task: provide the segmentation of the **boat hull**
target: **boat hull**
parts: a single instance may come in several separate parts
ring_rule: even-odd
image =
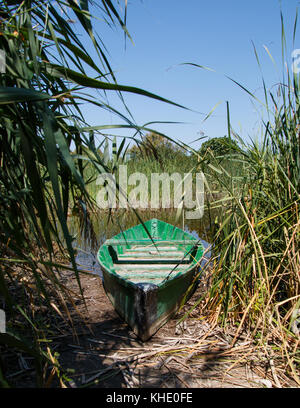
[[[197,274],[203,253],[203,245],[189,233],[160,220],[152,219],[133,227],[116,235],[112,238],[106,240],[100,248],[97,256],[102,270],[104,288],[109,299],[117,312],[127,323],[141,340],[146,341],[162,326],[164,325],[193,292],[197,282]]]
[[[106,293],[112,304],[122,319],[124,319],[138,337],[143,341],[147,341],[150,337],[156,333],[158,329],[164,325],[179,308],[192,294],[195,288],[197,281],[197,266],[184,274],[169,280],[161,285],[157,285],[146,282],[141,282],[136,284],[125,280],[107,270],[103,269],[103,285]]]

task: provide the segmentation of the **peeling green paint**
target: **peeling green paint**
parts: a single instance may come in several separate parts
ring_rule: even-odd
[[[145,341],[153,335],[176,311],[186,296],[187,290],[191,292],[196,283],[195,279],[203,252],[203,245],[190,234],[178,228],[157,219],[151,219],[144,224],[148,231],[141,224],[122,232],[104,243],[98,251],[98,259],[103,271],[103,281],[105,290],[115,309],[141,339]],[[151,238],[155,240],[154,244],[149,236],[151,230]]]

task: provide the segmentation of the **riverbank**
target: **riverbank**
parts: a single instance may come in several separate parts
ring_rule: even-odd
[[[52,326],[51,347],[60,366],[61,377],[64,372],[60,385],[50,369],[46,374],[48,387],[62,386],[75,388],[88,387],[111,388],[109,387],[132,388],[246,388],[296,387],[297,385],[282,373],[273,369],[265,349],[254,343],[250,332],[237,333],[236,327],[221,328],[216,322],[208,318],[201,311],[201,303],[187,319],[179,323],[184,314],[193,306],[205,288],[200,285],[194,295],[181,311],[157,332],[148,342],[142,343],[116,313],[105,294],[100,276],[83,273],[81,280],[86,307],[78,292],[77,282],[72,271],[65,271],[62,276],[63,282],[74,294],[74,300],[78,313],[71,309],[73,321],[73,331],[65,326]],[[29,366],[21,371],[16,365],[10,364],[8,377],[15,387],[34,387],[35,374],[26,355],[22,359]],[[76,329],[77,335],[73,335]]]
[[[82,284],[88,311],[80,304],[80,310],[88,320],[92,333],[86,332],[78,335],[78,343],[69,337],[65,338],[59,349],[61,366],[66,368],[70,367],[76,371],[71,377],[73,386],[112,387],[130,388],[134,387],[167,388],[174,387],[217,388],[266,388],[277,387],[275,378],[269,363],[265,358],[264,350],[256,347],[250,333],[241,333],[237,336],[236,328],[232,327],[222,328],[199,312],[200,307],[192,313],[189,318],[179,323],[184,314],[193,306],[205,288],[201,284],[195,294],[180,312],[157,332],[148,342],[142,343],[116,313],[105,294],[101,279],[97,276],[84,275]],[[284,387],[298,386],[287,378]],[[72,288],[76,291],[76,283],[73,278]],[[233,338],[237,338],[235,344],[231,346]]]

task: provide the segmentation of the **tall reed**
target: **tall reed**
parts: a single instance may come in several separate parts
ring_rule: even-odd
[[[0,288],[1,301],[0,307],[5,309],[7,318],[7,333],[0,333],[1,356],[8,348],[29,354],[34,357],[38,385],[49,384],[54,376],[43,369],[49,364],[60,378],[62,387],[66,385],[47,339],[48,329],[41,309],[46,303],[48,313],[53,312],[70,321],[69,304],[76,308],[73,298],[61,281],[61,270],[70,263],[81,291],[79,272],[76,266],[73,242],[68,226],[67,219],[70,206],[74,207],[84,222],[88,222],[88,210],[93,204],[84,179],[84,165],[89,161],[99,174],[109,170],[99,150],[106,138],[101,132],[99,146],[95,133],[110,127],[103,123],[89,129],[81,109],[83,101],[111,112],[123,121],[119,126],[133,127],[135,133],[141,131],[132,120],[122,92],[129,92],[167,102],[169,101],[141,89],[118,84],[110,64],[100,33],[95,33],[93,27],[93,15],[90,8],[102,18],[103,24],[118,27],[130,38],[125,24],[127,8],[125,1],[125,17],[117,11],[118,1],[103,0],[99,2],[69,0],[65,1],[5,0],[0,3],[0,49],[6,53],[6,71],[0,74]],[[128,115],[128,119],[107,102],[107,93],[113,91],[118,94]],[[0,358],[0,384],[8,386],[4,373],[7,366]],[[58,254],[65,259],[59,264]],[[19,318],[22,323],[21,327],[16,324]],[[92,91],[97,90],[97,99]]]
[[[214,241],[217,258],[211,276],[211,284],[206,300],[206,306],[213,321],[221,321],[224,325],[233,324],[238,327],[234,342],[241,331],[247,329],[261,346],[267,345],[279,351],[279,358],[283,359],[285,369],[300,386],[299,367],[299,352],[300,282],[300,219],[299,214],[300,192],[300,113],[299,94],[300,76],[287,71],[283,75],[283,80],[277,87],[278,98],[271,92],[265,91],[265,105],[267,121],[262,122],[264,131],[261,141],[245,143],[233,131],[229,125],[229,137],[235,137],[242,146],[238,159],[242,169],[239,177],[235,177],[215,162],[216,169],[213,180],[219,190],[226,192],[223,198],[215,203],[209,203],[221,209],[220,216],[215,225]],[[232,155],[232,164],[237,159]],[[282,31],[284,36],[284,25]]]

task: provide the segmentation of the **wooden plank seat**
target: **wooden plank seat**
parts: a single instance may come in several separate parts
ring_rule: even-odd
[[[140,265],[129,264],[125,265],[115,265],[115,270],[118,275],[124,279],[131,281],[136,283],[145,281],[153,283],[158,283],[165,279],[167,275],[171,273],[175,275],[180,272],[182,272],[189,266],[187,265],[159,264],[145,264],[142,266]]]
[[[153,243],[150,239],[133,240],[127,239],[129,240],[108,240],[108,249],[114,264],[155,264],[159,263],[174,264],[187,264],[192,262],[192,255],[197,249],[197,241],[193,240],[181,240],[167,241],[161,240]],[[193,245],[190,250],[180,248],[179,246],[188,243],[189,245]],[[118,251],[121,246],[122,250]]]

